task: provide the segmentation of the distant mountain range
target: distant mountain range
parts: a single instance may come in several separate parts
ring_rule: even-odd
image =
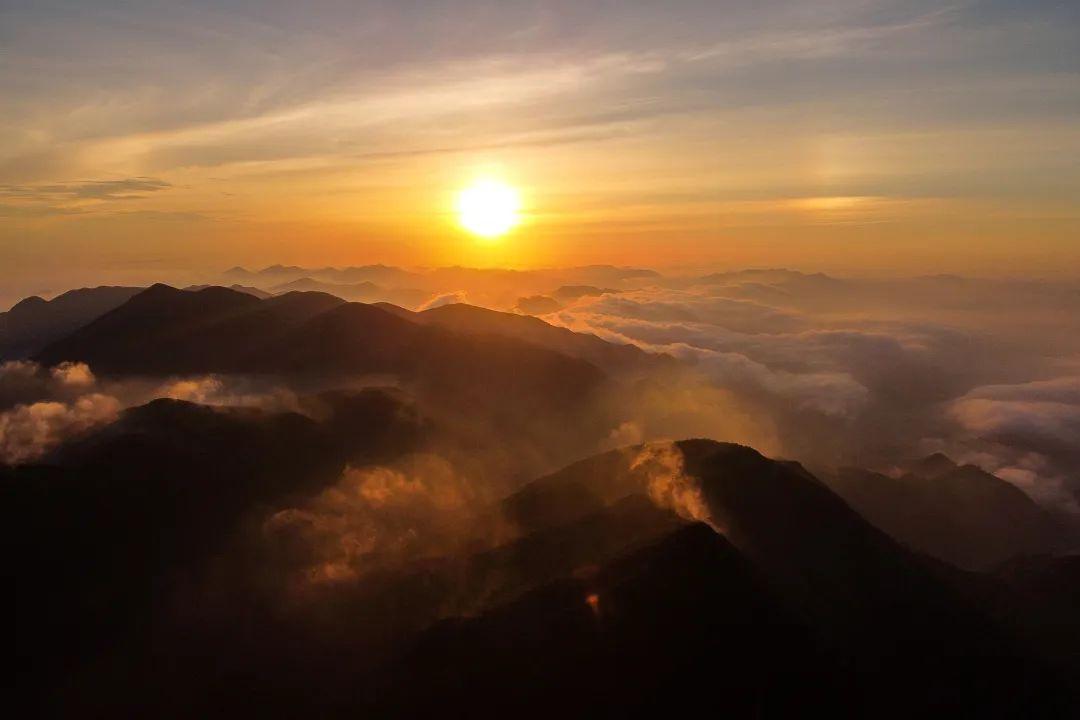
[[[307,277],[271,286],[269,292],[274,295],[297,291],[310,292],[323,292],[351,301],[372,303],[384,302],[411,307],[417,306],[429,297],[430,293],[422,290],[407,288],[386,288],[369,281],[354,283],[335,283],[321,281]]]
[[[483,282],[507,282],[518,287],[525,285],[532,279],[551,286],[591,286],[596,285],[617,287],[625,283],[641,283],[659,278],[660,274],[653,270],[602,265],[520,271],[516,270],[452,267],[412,270],[380,264],[338,268],[333,267],[313,268],[294,266],[274,265],[255,271],[240,267],[233,267],[221,274],[221,278],[228,282],[255,286],[266,289],[292,282],[321,282],[339,285],[354,285],[369,283],[389,291],[412,288],[431,292],[457,289]]]

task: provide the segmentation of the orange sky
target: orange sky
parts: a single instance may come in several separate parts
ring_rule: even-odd
[[[4,7],[1,89],[9,100],[0,143],[0,283],[20,290],[94,277],[122,279],[274,263],[543,266],[594,263],[711,267],[778,265],[843,273],[1075,274],[1080,263],[1080,99],[1075,12],[1057,2],[1019,5],[828,1],[807,13],[801,3],[568,3],[315,3],[301,12],[290,3],[181,3],[133,8],[103,1]],[[525,222],[498,243],[478,242],[459,228],[452,213],[455,193],[477,176],[498,176],[521,190]]]

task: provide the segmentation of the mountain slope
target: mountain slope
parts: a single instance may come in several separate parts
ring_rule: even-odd
[[[405,288],[387,288],[368,281],[356,283],[345,283],[327,282],[307,277],[270,287],[271,294],[280,294],[288,292],[320,292],[330,294],[348,301],[369,303],[386,302],[409,306],[415,306],[427,299],[428,293],[420,290]]]
[[[103,286],[69,291],[49,301],[36,296],[27,298],[13,306],[8,312],[0,313],[0,360],[28,357],[52,342],[67,335],[127,301],[144,289],[135,287],[115,287]]]
[[[467,708],[475,716],[618,716],[676,712],[713,699],[734,715],[791,712],[821,695],[820,673],[815,669],[811,637],[733,546],[703,524],[693,524],[670,534],[658,542],[602,565],[587,576],[559,580],[475,619],[447,622],[431,630],[375,692],[377,713],[428,715],[440,708]]]
[[[606,505],[627,494],[644,489],[661,502],[677,502],[684,512],[694,511],[720,530],[811,625],[831,661],[858,669],[865,702],[872,703],[876,693],[893,698],[903,684],[917,682],[944,704],[968,702],[981,691],[984,676],[1033,678],[1042,672],[1040,664],[1026,659],[1004,632],[937,577],[933,568],[863,519],[823,484],[796,464],[771,461],[749,448],[703,440],[681,441],[665,448],[643,447],[594,457],[531,484],[507,500],[513,516],[540,527],[572,520],[585,506]]]
[[[580,411],[590,393],[603,382],[604,373],[585,361],[511,337],[456,332],[436,325],[416,322],[373,305],[346,302],[323,293],[289,293],[263,300],[219,287],[190,293],[157,284],[71,335],[46,347],[34,359],[49,365],[68,360],[87,362],[95,373],[149,375],[212,373],[248,373],[281,374],[324,381],[334,376],[389,375],[415,384],[430,396],[456,408],[483,409],[524,422],[541,410]]]
[[[117,422],[61,448],[45,465],[0,469],[3,526],[9,537],[4,550],[4,564],[18,581],[13,592],[18,623],[14,643],[20,690],[32,696],[43,684],[54,689],[66,683],[57,679],[80,669],[89,671],[120,648],[129,654],[150,621],[159,622],[170,616],[176,591],[202,574],[243,530],[245,521],[280,503],[317,492],[337,481],[346,464],[382,461],[409,451],[421,441],[426,429],[411,407],[394,393],[370,390],[319,397],[322,421],[291,413],[268,413],[252,409],[212,408],[174,400],[159,400],[126,411]],[[47,692],[34,701],[52,700]]]
[[[417,321],[460,332],[497,335],[527,342],[590,362],[599,367],[612,370],[625,370],[657,365],[662,359],[644,352],[635,346],[609,343],[593,335],[574,332],[568,329],[554,326],[532,316],[500,312],[461,303],[453,303],[413,314]]]
[[[155,285],[69,336],[46,347],[35,357],[45,365],[67,360],[88,362],[95,370],[110,373],[154,374],[243,371],[245,361],[259,352],[260,348],[292,326],[340,304],[341,300],[328,295],[298,293],[262,300],[248,294],[218,287],[191,292],[178,290],[164,285]]]
[[[942,456],[931,456],[916,465],[917,472],[894,477],[848,467],[826,478],[831,487],[873,524],[912,547],[963,567],[976,568],[986,567],[1019,554],[1052,550],[1062,539],[1055,519],[1015,486],[971,465],[958,466]]]
[[[57,452],[54,466],[2,471],[7,528],[22,540],[5,545],[16,575],[20,623],[16,640],[23,689],[70,702],[69,716],[89,707],[115,715],[237,716],[254,711],[282,716],[428,716],[440,710],[470,716],[601,716],[688,712],[710,703],[739,716],[789,716],[807,706],[848,716],[909,717],[915,713],[1066,717],[1057,676],[1041,658],[1047,634],[1031,632],[1031,647],[1012,642],[1010,615],[1035,612],[1043,605],[1014,602],[993,577],[961,572],[912,553],[868,523],[797,463],[773,461],[746,447],[704,440],[640,446],[593,456],[540,479],[463,521],[465,531],[483,534],[484,512],[494,513],[511,535],[488,543],[446,542],[401,564],[365,553],[369,521],[357,528],[295,505],[297,498],[330,486],[339,512],[347,511],[354,493],[334,483],[344,463],[374,462],[395,437],[423,431],[423,423],[405,422],[394,392],[341,397],[332,393],[318,399],[335,409],[321,421],[297,415],[213,409],[165,400],[130,411],[117,423]],[[1022,591],[1037,596],[1075,590],[1075,563],[1017,564],[1000,572]],[[317,583],[290,573],[322,557],[323,544],[332,550],[355,548],[359,574]],[[283,506],[295,522],[319,532],[314,548],[267,530]],[[408,536],[425,529],[386,508],[391,523]],[[1046,656],[1064,658],[1074,646],[1066,639]]]

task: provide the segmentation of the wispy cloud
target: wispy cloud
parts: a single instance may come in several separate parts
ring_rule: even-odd
[[[120,179],[13,185],[0,185],[0,199],[8,202],[0,202],[0,217],[20,219],[35,219],[85,215],[107,208],[120,201],[137,201],[173,187],[171,183],[153,177],[133,177]]]
[[[41,201],[62,199],[79,200],[122,200],[141,199],[152,193],[161,191],[172,187],[171,183],[156,178],[146,177],[134,177],[126,179],[82,181],[28,185],[0,185],[0,197],[31,201]]]

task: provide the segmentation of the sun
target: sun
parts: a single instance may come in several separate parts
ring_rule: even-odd
[[[520,199],[517,191],[512,187],[498,180],[482,179],[461,190],[457,198],[457,209],[459,222],[463,228],[476,235],[486,238],[494,238],[504,234],[515,227],[519,222]]]

